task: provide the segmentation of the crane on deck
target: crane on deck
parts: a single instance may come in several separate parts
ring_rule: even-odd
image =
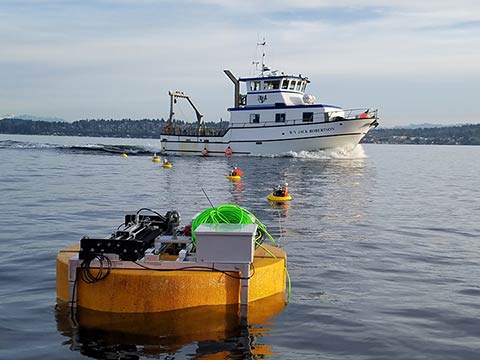
[[[187,94],[181,91],[169,91],[170,101],[170,113],[168,123],[172,124],[174,113],[175,115],[174,110],[173,108],[177,98],[185,98],[189,103],[195,112],[197,119],[198,125],[198,129],[200,129],[201,123],[203,116],[199,111],[190,98]]]

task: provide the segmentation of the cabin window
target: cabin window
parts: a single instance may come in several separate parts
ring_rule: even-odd
[[[285,123],[286,119],[286,117],[285,113],[277,113],[275,116],[275,122],[279,123],[280,122]]]
[[[250,114],[250,123],[259,123],[260,121],[260,114]]]
[[[301,87],[302,83],[299,81],[298,81],[296,86],[296,90],[299,91],[301,91]]]
[[[313,117],[314,113],[312,112],[303,112],[303,114],[302,118],[303,122],[313,122]]]
[[[283,79],[282,83],[282,87],[281,88],[286,90],[287,89],[288,89],[289,80],[287,79]]]
[[[301,91],[304,92],[305,92],[306,84],[306,82],[304,81],[302,81],[302,87]]]
[[[293,80],[290,82],[290,85],[289,90],[295,90],[296,82],[297,81]]]
[[[279,89],[280,85],[280,81],[279,80],[275,80],[273,81],[264,81],[264,85],[263,89],[266,90]]]
[[[261,89],[260,84],[261,86],[261,82],[259,81],[254,81],[250,82],[250,90],[253,91],[259,91]]]

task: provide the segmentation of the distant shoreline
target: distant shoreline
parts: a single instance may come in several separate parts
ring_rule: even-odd
[[[160,137],[161,130],[166,123],[165,119],[146,119],[136,120],[128,119],[116,120],[112,119],[108,120],[79,120],[71,123],[60,121],[56,122],[27,120],[12,118],[0,119],[0,134],[64,136],[77,136],[96,137],[156,139]],[[360,143],[367,144],[411,144],[458,145],[480,145],[480,124],[462,125],[421,128],[396,128],[392,129],[380,127],[367,133]],[[211,128],[219,127],[225,127],[226,122],[217,123],[211,121],[206,125]]]
[[[480,124],[463,125],[421,128],[398,128],[390,129],[378,128],[372,131],[368,132],[366,136],[362,139],[361,143],[386,144],[411,144],[434,145],[480,145]]]

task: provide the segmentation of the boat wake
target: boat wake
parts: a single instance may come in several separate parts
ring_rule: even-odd
[[[346,160],[361,159],[368,158],[361,144],[354,147],[350,146],[341,147],[333,149],[326,150],[310,151],[302,151],[298,153],[292,152],[287,153],[287,156],[298,158],[311,159],[333,159]]]
[[[94,153],[105,154],[110,154],[115,155],[124,153],[128,155],[137,155],[141,156],[150,155],[153,150],[145,148],[141,146],[129,145],[114,145],[92,144],[88,144],[86,145],[76,145],[68,147],[61,148],[63,150],[76,153],[85,153],[90,154]]]
[[[50,144],[44,143],[36,143],[20,141],[10,140],[2,140],[4,141],[0,141],[0,149],[49,149],[59,147],[59,145]]]
[[[116,155],[124,153],[130,156],[148,156],[159,150],[153,147],[137,145],[111,144],[78,144],[68,145],[62,144],[40,143],[9,140],[0,141],[0,149],[9,149],[7,148],[17,149],[40,150],[51,149],[69,153],[100,155]],[[361,144],[353,147],[351,145],[328,150],[289,152],[273,155],[249,155],[255,157],[288,157],[308,159],[325,159],[323,160],[334,159],[347,160],[368,158]]]
[[[154,150],[142,146],[134,145],[118,145],[96,144],[89,144],[67,145],[58,144],[40,143],[18,141],[8,140],[0,141],[0,149],[6,149],[10,148],[15,149],[42,150],[40,149],[55,149],[64,152],[70,153],[93,154],[110,154],[115,155],[125,153],[128,155],[137,155],[141,156],[150,155]]]

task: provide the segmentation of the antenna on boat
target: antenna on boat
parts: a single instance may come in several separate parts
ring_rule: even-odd
[[[203,187],[201,187],[201,189],[203,192],[205,196],[210,204],[212,208],[216,208],[215,207],[210,200],[210,199],[207,194]]]
[[[265,65],[266,47],[266,42],[264,37],[262,42],[257,42],[257,46],[261,46],[263,47],[262,51],[262,55],[261,68],[259,71],[260,71],[262,76],[264,76],[264,72],[270,71],[271,69],[267,66]],[[259,62],[254,61],[253,64],[257,67],[259,64]]]

